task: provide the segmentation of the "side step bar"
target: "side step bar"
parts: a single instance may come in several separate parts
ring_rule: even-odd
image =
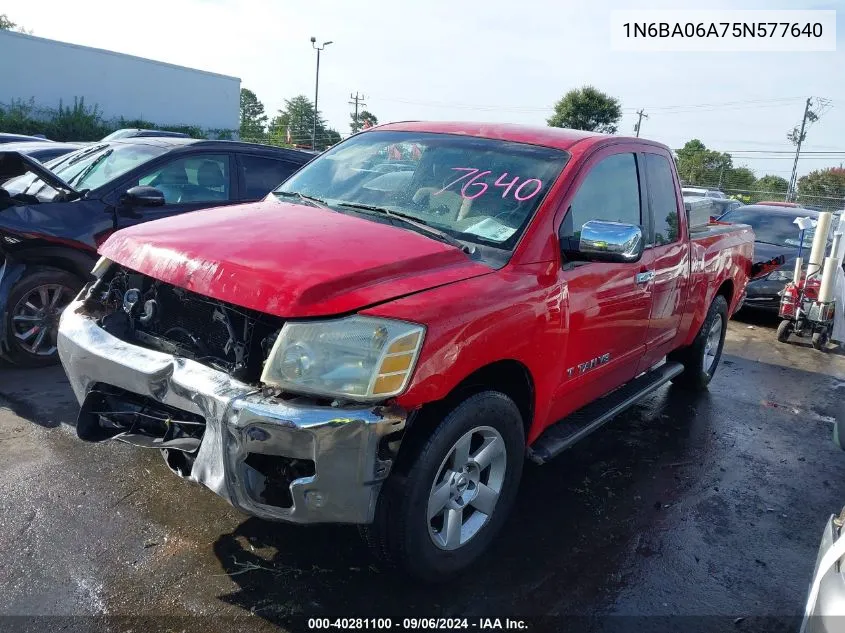
[[[548,428],[527,450],[527,457],[537,464],[543,464],[588,435],[676,376],[683,372],[683,365],[675,362],[667,362],[662,365],[645,373],[623,386],[566,417]]]

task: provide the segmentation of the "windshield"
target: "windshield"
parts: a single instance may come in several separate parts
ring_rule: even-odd
[[[68,184],[78,190],[93,190],[115,179],[134,168],[166,152],[168,148],[151,145],[131,144],[108,144],[98,143],[46,163],[47,167]],[[11,196],[25,192],[29,194],[51,197],[55,194],[54,190],[32,174],[27,174],[8,181],[3,186]]]
[[[281,185],[275,197],[283,202],[297,202],[294,193],[315,198],[336,211],[359,213],[344,204],[365,205],[404,215],[463,241],[511,250],[568,159],[568,154],[561,150],[518,143],[456,135],[412,132],[374,131],[355,136],[322,154]],[[361,214],[365,218],[374,219],[373,214]]]
[[[748,209],[739,209],[727,212],[719,221],[749,225],[753,228],[755,235],[755,241],[768,243],[780,246],[797,248],[801,245],[799,228],[793,221],[798,217],[806,217],[799,214],[791,215]],[[810,228],[805,231],[803,247],[811,247],[816,229]]]

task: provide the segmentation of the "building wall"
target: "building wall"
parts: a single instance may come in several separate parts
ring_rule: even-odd
[[[61,100],[65,105],[72,105],[74,97],[84,97],[86,105],[97,105],[105,118],[143,119],[162,125],[195,125],[203,128],[238,129],[240,79],[104,50],[85,47],[13,32],[0,30],[0,104],[8,104],[17,99],[28,101],[33,98],[37,107],[56,108]]]

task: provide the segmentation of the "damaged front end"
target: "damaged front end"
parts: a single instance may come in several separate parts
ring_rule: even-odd
[[[262,386],[259,380],[265,359],[283,324],[282,319],[198,295],[112,264],[87,286],[63,314],[58,341],[59,354],[81,406],[77,429],[80,438],[90,441],[114,439],[140,447],[160,449],[173,472],[204,485],[248,513],[265,518],[302,523],[325,522],[370,523],[380,488],[392,465],[406,424],[406,413],[396,406],[347,404],[299,396],[289,396]]]

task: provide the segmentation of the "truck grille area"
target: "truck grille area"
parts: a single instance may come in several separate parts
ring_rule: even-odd
[[[98,323],[107,331],[122,340],[148,348],[186,358],[225,372],[239,380],[250,383],[259,382],[264,361],[284,323],[283,319],[200,295],[118,266],[113,266],[108,275],[97,281],[88,293],[87,302],[95,304],[104,312]]]

